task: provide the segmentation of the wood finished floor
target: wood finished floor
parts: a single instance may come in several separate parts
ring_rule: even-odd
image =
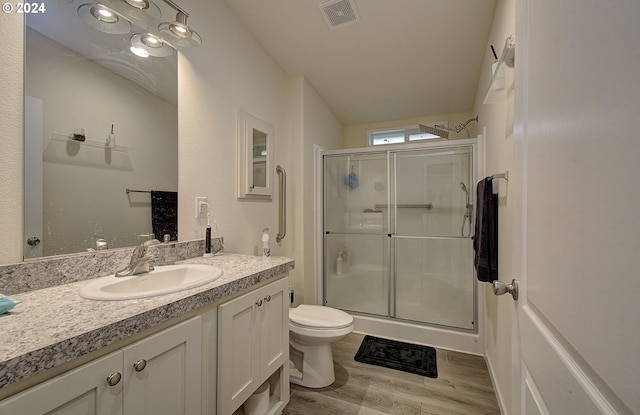
[[[413,415],[500,414],[492,383],[483,357],[445,350],[437,349],[438,378],[436,379],[357,362],[353,359],[365,335],[353,333],[332,345],[336,380],[335,384],[319,389],[307,389],[291,383],[291,400],[283,411],[283,415]]]

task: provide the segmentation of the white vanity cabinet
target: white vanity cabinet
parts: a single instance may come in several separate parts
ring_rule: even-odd
[[[241,409],[243,403],[268,379],[270,386],[269,414],[280,413],[289,400],[289,328],[288,307],[289,280],[285,277],[220,305],[218,309],[218,386],[217,401],[218,415],[230,415]]]
[[[197,316],[166,329],[51,379],[0,402],[0,414],[53,414],[57,415],[96,414],[102,415],[129,414],[165,414],[170,415],[202,413],[202,379],[201,370],[202,328],[201,317]]]
[[[122,352],[114,352],[24,391],[0,402],[0,414],[5,415],[19,414],[24,415],[47,414],[56,415],[89,414],[112,415],[123,414],[122,401],[123,382],[121,378],[114,386],[109,386],[107,379],[110,375],[113,383],[122,373]]]
[[[201,317],[197,316],[146,338],[123,349],[124,391],[123,402],[124,414],[187,415],[202,413],[201,382],[202,328]]]

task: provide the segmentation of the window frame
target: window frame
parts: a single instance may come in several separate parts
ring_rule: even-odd
[[[381,146],[397,144],[408,144],[423,141],[428,141],[442,139],[441,137],[427,133],[420,132],[419,125],[413,125],[411,126],[371,130],[368,131],[368,146]],[[423,125],[448,127],[448,121],[441,121],[439,122],[435,122],[423,123]],[[379,140],[385,140],[384,135],[396,138],[396,141],[379,142]],[[423,138],[411,138],[417,135],[421,135],[426,136]],[[398,140],[401,136],[403,140]]]

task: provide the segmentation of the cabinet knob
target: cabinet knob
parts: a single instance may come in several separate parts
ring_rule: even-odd
[[[41,242],[39,238],[37,237],[29,237],[27,240],[27,244],[30,246],[37,246]]]
[[[140,372],[144,370],[146,368],[147,362],[145,359],[141,359],[137,361],[133,365],[136,372]]]
[[[258,299],[260,300],[257,300],[255,304],[259,307],[262,306],[263,301],[261,300],[263,299]]]
[[[121,373],[117,372],[115,372],[113,373],[107,377],[107,383],[109,386],[113,386],[117,385],[120,381],[122,377]]]
[[[270,302],[271,298],[271,296],[269,295],[265,297],[265,300],[268,302]]]

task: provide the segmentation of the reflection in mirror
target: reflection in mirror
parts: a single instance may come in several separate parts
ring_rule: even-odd
[[[255,128],[253,128],[252,136],[253,138],[253,187],[266,187],[267,185],[266,162],[268,154],[267,149],[267,135],[266,133]]]
[[[177,188],[177,53],[173,48],[170,56],[141,58],[130,51],[132,34],[140,30],[135,23],[127,34],[108,34],[97,30],[82,21],[74,4],[61,5],[50,1],[44,14],[26,15],[25,57],[25,259],[29,258],[135,245],[153,233],[152,212],[152,191],[174,201]],[[171,18],[176,12],[162,9],[162,14]],[[161,207],[165,218],[167,210],[165,205]],[[175,240],[177,231],[169,232]]]
[[[272,165],[273,153],[272,149],[274,137],[273,128],[270,124],[240,110],[238,116],[238,198],[245,198],[272,199],[272,189],[270,169]]]

